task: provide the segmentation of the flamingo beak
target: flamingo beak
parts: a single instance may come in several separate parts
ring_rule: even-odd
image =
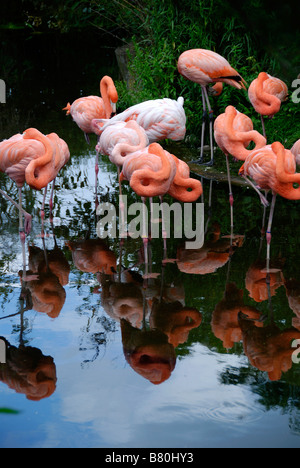
[[[114,117],[112,116],[116,115],[116,103],[115,103],[111,101],[111,105],[112,109],[111,117]]]

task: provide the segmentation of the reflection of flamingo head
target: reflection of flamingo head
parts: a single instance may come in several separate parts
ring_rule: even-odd
[[[167,336],[158,330],[145,331],[136,329],[130,325],[124,318],[121,322],[122,337],[124,353],[127,361],[133,369],[140,375],[148,380],[155,385],[159,385],[168,379],[175,367],[176,361],[176,356],[174,348],[168,341]]]

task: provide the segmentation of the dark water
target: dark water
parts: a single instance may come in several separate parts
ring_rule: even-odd
[[[45,237],[43,244],[39,214],[43,195],[24,190],[24,204],[34,216],[33,229],[27,240],[27,270],[40,276],[29,283],[26,298],[22,296],[19,272],[22,268],[22,254],[18,231],[18,213],[1,199],[0,260],[0,333],[9,343],[8,364],[0,367],[1,419],[0,447],[72,447],[133,448],[262,447],[300,447],[299,364],[292,362],[292,341],[300,338],[299,212],[297,203],[278,200],[273,228],[271,277],[269,288],[266,279],[265,266],[266,244],[261,238],[262,209],[256,193],[235,187],[235,246],[230,257],[230,223],[227,185],[204,181],[205,222],[207,231],[205,247],[192,255],[182,248],[182,240],[170,238],[167,245],[169,262],[164,262],[163,239],[154,239],[149,246],[151,276],[145,280],[143,240],[128,238],[122,244],[117,237],[105,240],[105,247],[116,259],[117,275],[104,276],[94,272],[88,263],[80,264],[66,243],[85,239],[95,254],[96,226],[94,183],[94,140],[89,148],[76,125],[60,113],[60,98],[57,105],[47,98],[42,118],[35,113],[30,123],[47,132],[56,131],[69,143],[72,160],[61,172],[56,182],[55,202],[52,223],[46,208]],[[118,186],[116,170],[105,156],[100,163],[99,187],[100,201],[109,201],[118,206]],[[17,199],[17,190],[6,177],[1,177],[0,185]],[[42,273],[45,249],[52,274]],[[124,190],[131,202],[138,201],[125,184]],[[211,209],[208,204],[210,189],[212,194]],[[211,261],[219,262],[212,269]],[[29,245],[33,256],[29,258]]]

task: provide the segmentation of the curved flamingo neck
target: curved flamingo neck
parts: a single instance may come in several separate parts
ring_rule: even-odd
[[[31,128],[26,130],[23,137],[25,139],[34,139],[42,143],[45,149],[44,155],[35,159],[30,162],[25,171],[25,179],[28,185],[33,188],[40,190],[46,187],[48,183],[52,181],[56,175],[55,172],[55,152],[51,143],[49,139],[39,131],[35,129]]]
[[[277,113],[280,109],[281,103],[280,99],[273,95],[268,93],[264,89],[264,82],[270,78],[266,72],[261,72],[257,78],[256,87],[256,93],[257,97],[260,102],[259,104],[260,108],[260,113],[263,115],[273,115]]]
[[[113,81],[109,76],[105,76],[101,79],[100,86],[100,93],[104,103],[106,117],[107,119],[111,118],[112,114],[116,112],[116,108],[115,105],[118,99],[118,95]]]
[[[161,167],[158,171],[154,171],[149,168],[145,169],[140,169],[134,172],[131,177],[130,184],[132,188],[139,196],[144,197],[150,197],[158,195],[164,195],[169,190],[168,180],[171,184],[170,176],[171,178],[171,166],[170,162],[166,153],[161,146],[157,143],[152,143],[149,147],[149,155],[153,154],[160,157],[161,161]],[[168,186],[164,189],[163,187],[165,186],[165,182]],[[147,181],[147,184],[143,184],[143,181]]]
[[[184,202],[191,202],[196,200],[202,195],[203,191],[201,182],[193,178],[189,177],[183,177],[180,172],[179,164],[179,160],[176,156],[172,155],[173,158],[176,164],[177,169],[176,174],[168,192],[172,197]]]
[[[253,141],[255,145],[254,149],[258,149],[266,145],[266,139],[258,132],[254,130],[249,131],[245,132],[239,132],[233,129],[234,120],[237,115],[237,110],[232,106],[227,106],[225,113],[225,131],[229,139],[236,144],[236,151],[233,151],[231,154],[236,157],[240,160],[245,160],[247,157],[253,150],[249,150],[244,146],[250,142],[248,141]]]
[[[292,174],[287,172],[285,168],[286,153],[287,151],[280,142],[274,142],[272,145],[272,151],[276,154],[277,158],[276,163],[276,174],[278,181],[282,184],[282,191],[279,186],[278,194],[283,196],[291,200],[300,200],[300,185],[298,188],[294,188],[293,184],[300,184],[300,173],[296,173]]]
[[[125,127],[134,129],[139,137],[139,141],[138,145],[132,145],[129,143],[118,143],[114,148],[111,155],[111,161],[117,165],[122,166],[124,162],[124,158],[129,154],[133,153],[147,147],[149,145],[149,141],[147,136],[145,132],[144,132],[136,121],[132,120],[127,123]]]

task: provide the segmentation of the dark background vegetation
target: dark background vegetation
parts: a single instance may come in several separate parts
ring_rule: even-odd
[[[292,93],[291,84],[300,72],[299,65],[300,34],[299,29],[299,2],[295,0],[277,3],[266,0],[250,0],[246,2],[213,0],[130,0],[86,0],[76,1],[2,0],[0,6],[0,78],[5,80],[9,89],[8,105],[13,97],[13,108],[4,113],[1,105],[1,137],[13,124],[17,126],[43,110],[57,110],[66,101],[71,101],[82,95],[99,93],[100,70],[106,65],[106,72],[115,78],[120,96],[119,111],[139,101],[154,98],[184,96],[188,121],[187,125],[189,140],[197,143],[201,122],[201,91],[199,86],[186,80],[178,74],[176,65],[179,55],[188,48],[208,48],[224,55],[246,80],[248,84],[263,70],[284,80]],[[269,135],[272,140],[279,139],[289,147],[300,136],[297,124],[299,117],[299,106],[289,100],[274,121],[269,124]],[[259,120],[249,104],[247,94],[227,87],[221,97],[214,99],[213,104],[216,114],[223,111],[227,104],[236,105],[240,111],[247,113],[253,118],[255,125],[260,126]],[[129,65],[134,81],[134,85],[129,91],[117,68],[115,53],[116,47],[132,45]]]

